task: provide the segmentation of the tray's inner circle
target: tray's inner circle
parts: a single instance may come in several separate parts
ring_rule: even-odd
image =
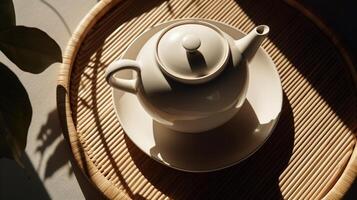
[[[307,19],[302,14],[280,1],[268,1],[260,0],[252,1],[214,0],[186,1],[176,0],[164,1],[122,0],[105,13],[87,34],[79,49],[71,71],[69,96],[72,116],[76,131],[71,131],[70,138],[77,138],[76,143],[79,148],[73,149],[76,160],[83,170],[105,195],[110,198],[127,196],[131,198],[160,199],[167,197],[175,199],[214,198],[226,199],[271,198],[320,199],[335,185],[349,160],[355,144],[355,138],[353,134],[355,123],[356,94],[353,83],[346,66],[335,46]],[[226,23],[247,32],[260,23],[270,25],[270,36],[262,45],[276,64],[282,82],[284,94],[283,108],[277,128],[262,148],[251,157],[240,164],[215,173],[194,174],[180,172],[161,165],[140,151],[125,135],[117,119],[111,99],[111,87],[105,83],[104,71],[108,64],[117,59],[134,39],[148,28],[164,21],[190,17],[212,19]],[[82,167],[89,163],[89,168]]]

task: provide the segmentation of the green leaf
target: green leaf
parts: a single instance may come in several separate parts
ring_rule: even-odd
[[[62,56],[60,48],[56,42],[49,36],[44,32],[36,28],[33,28],[21,26],[15,26],[11,28],[6,30],[0,31],[0,50],[14,63],[21,69],[24,71],[33,73],[37,74],[43,72],[47,67],[53,63],[62,61]]]
[[[28,94],[23,86],[17,77],[8,67],[1,63],[0,64],[0,92],[1,90],[0,103],[0,157],[12,158],[18,161],[20,160],[20,157],[26,146],[27,135],[31,120],[32,116],[32,109]]]
[[[0,30],[6,29],[16,25],[15,14],[14,6],[12,0],[0,0]]]

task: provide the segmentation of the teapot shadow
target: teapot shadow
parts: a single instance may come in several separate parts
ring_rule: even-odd
[[[227,160],[234,160],[230,165],[235,164],[236,160],[241,157],[244,159],[250,153],[255,151],[256,147],[255,145],[247,144],[247,141],[257,141],[255,144],[260,142],[262,137],[254,137],[255,130],[263,129],[269,125],[260,125],[254,111],[248,100],[245,101],[237,115],[221,126],[214,129],[199,133],[193,133],[193,134],[174,131],[166,127],[155,121],[153,121],[154,138],[156,146],[150,149],[151,155],[158,158],[161,158],[171,166],[178,168],[191,169],[199,171],[207,171],[210,169],[219,169],[227,166]],[[207,168],[206,166],[211,166]]]
[[[207,68],[207,64],[205,59],[201,52],[197,51],[188,52],[188,50],[186,53],[187,59],[191,68],[191,71],[199,76],[204,76],[205,70]]]
[[[283,199],[279,186],[279,177],[285,169],[292,154],[294,139],[294,121],[291,107],[285,94],[284,93],[283,106],[279,121],[272,134],[262,147],[251,156],[239,163],[227,168],[218,171],[201,173],[194,173],[179,171],[160,164],[152,159],[138,149],[130,140],[126,135],[125,140],[127,145],[134,147],[128,150],[136,166],[147,180],[157,189],[169,197],[175,199],[244,199],[248,198],[259,199],[271,198],[276,199]],[[210,159],[205,159],[209,156],[216,158],[215,162],[221,162],[218,155],[215,150],[218,147],[226,150],[234,147],[234,142],[238,145],[247,145],[239,142],[238,138],[247,137],[239,133],[242,127],[235,127],[235,120],[241,120],[245,119],[245,129],[253,131],[263,125],[259,125],[257,118],[253,112],[248,116],[236,116],[231,121],[219,128],[208,132],[205,137],[200,137],[200,146],[197,145],[198,139],[197,135],[191,135],[189,140],[185,137],[185,143],[182,139],[182,133],[173,135],[158,124],[154,124],[156,146],[151,149],[152,156],[159,153],[165,161],[168,160],[175,161],[173,151],[175,151],[175,156],[180,156],[187,158],[186,162],[204,155],[200,161],[208,163]],[[242,108],[250,112],[251,107],[246,100]],[[175,140],[175,146],[169,145],[168,139]],[[143,157],[146,157],[145,162],[143,162]],[[194,163],[200,163],[196,159]],[[222,140],[222,135],[226,136]],[[215,140],[215,144],[211,143]],[[192,156],[192,151],[195,152]]]

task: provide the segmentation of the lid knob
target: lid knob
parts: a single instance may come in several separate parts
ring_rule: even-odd
[[[201,43],[200,39],[196,36],[191,34],[187,34],[189,35],[184,36],[182,40],[182,46],[189,52],[195,51],[196,50],[200,47]]]

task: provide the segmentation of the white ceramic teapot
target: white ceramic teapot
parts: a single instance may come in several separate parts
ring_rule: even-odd
[[[212,24],[195,19],[189,19],[184,21],[180,21],[158,32],[145,43],[135,60],[120,59],[110,64],[106,71],[106,80],[113,87],[136,95],[142,105],[155,121],[175,131],[195,133],[213,129],[223,124],[229,120],[237,113],[245,99],[248,83],[248,69],[249,63],[269,31],[269,27],[265,25],[257,26],[246,36],[236,41],[228,35]],[[132,70],[136,72],[131,80],[116,77],[115,73],[122,70]]]

